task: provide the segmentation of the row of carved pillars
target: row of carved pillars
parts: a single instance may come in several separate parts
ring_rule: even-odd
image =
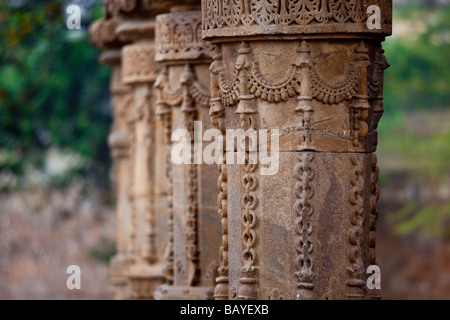
[[[375,248],[379,172],[375,153],[377,142],[377,126],[383,112],[383,72],[388,66],[380,44],[390,32],[387,18],[380,32],[367,31],[358,19],[309,25],[309,27],[286,25],[286,20],[270,17],[273,28],[255,25],[258,18],[224,29],[218,22],[228,11],[214,0],[194,1],[133,1],[107,0],[105,19],[91,26],[91,37],[94,44],[104,50],[100,61],[112,67],[111,88],[113,123],[109,141],[114,161],[117,221],[117,253],[111,263],[111,281],[114,299],[379,299],[380,291],[367,288],[367,266],[376,265]],[[219,165],[197,164],[174,165],[171,157],[173,148],[172,133],[177,129],[186,129],[192,160],[196,145],[208,146],[202,134],[213,127],[223,137],[224,157]],[[268,140],[258,141],[252,150],[247,146],[243,153],[244,162],[235,164],[238,150],[227,145],[226,129],[252,130]],[[268,147],[272,155],[279,154],[278,164],[257,162]],[[249,6],[242,15],[247,18],[262,8]],[[382,12],[388,14],[391,2],[383,1]],[[196,121],[201,121],[202,128],[194,131]]]

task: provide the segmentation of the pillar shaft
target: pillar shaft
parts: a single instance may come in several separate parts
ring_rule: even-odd
[[[110,12],[106,11],[105,19],[95,22],[90,29],[91,39],[93,44],[104,50],[100,58],[100,63],[111,66],[112,70],[110,85],[111,101],[113,122],[108,140],[113,159],[114,177],[114,187],[116,204],[117,226],[116,241],[117,253],[111,261],[110,276],[112,287],[112,294],[115,299],[126,299],[129,295],[129,289],[126,272],[132,258],[127,249],[130,244],[131,224],[130,226],[131,204],[128,192],[130,172],[130,133],[128,119],[128,112],[131,106],[132,94],[130,87],[123,84],[121,74],[121,54],[120,49],[125,43],[119,40],[114,31],[120,21],[116,18],[111,16]]]
[[[209,117],[210,94],[209,85],[209,66],[212,60],[212,46],[201,39],[201,23],[200,0],[196,6],[174,6],[171,13],[156,16],[156,60],[161,68],[155,87],[157,98],[157,112],[166,130],[166,170],[169,180],[168,206],[169,244],[167,248],[165,262],[165,273],[166,283],[158,288],[154,295],[158,299],[212,299],[218,262],[217,250],[220,240],[220,226],[216,205],[217,170],[215,166],[194,163],[195,148],[199,147],[202,152],[202,139],[204,130],[211,128]],[[188,136],[185,145],[191,159],[188,163],[174,164],[171,154],[176,143],[172,142],[171,135],[178,129],[184,129]],[[199,131],[194,132],[196,120],[204,127]]]
[[[164,133],[163,128],[156,120],[153,87],[157,74],[154,61],[155,52],[154,43],[154,15],[169,9],[160,5],[155,1],[138,0],[134,1],[125,1],[111,0],[106,2],[106,6],[122,18],[122,22],[115,30],[120,37],[132,43],[122,48],[122,74],[123,82],[132,88],[132,105],[129,113],[131,134],[130,153],[130,184],[129,193],[132,205],[131,224],[132,229],[129,250],[134,260],[127,270],[127,276],[130,282],[131,292],[129,298],[136,299],[153,299],[154,288],[163,283],[162,266],[164,251],[167,241],[167,227],[165,222],[166,208],[167,181],[165,175],[160,173],[159,169],[164,160]]]
[[[376,127],[383,111],[382,99],[383,71],[388,66],[380,44],[391,31],[391,1],[361,1],[357,0],[335,1],[318,0],[314,1],[235,1],[203,0],[203,38],[216,45],[217,51],[211,67],[211,87],[212,93],[211,116],[213,123],[225,133],[224,129],[254,130],[259,135],[256,148],[246,147],[242,164],[232,158],[240,155],[227,136],[226,163],[221,165],[219,207],[222,218],[222,241],[218,282],[215,293],[216,299],[361,299],[379,298],[379,292],[366,288],[367,266],[375,264],[375,232],[378,170],[374,153],[377,141]],[[380,28],[368,29],[370,14],[366,13],[369,5],[377,5],[380,10]],[[278,158],[263,162],[266,149]]]

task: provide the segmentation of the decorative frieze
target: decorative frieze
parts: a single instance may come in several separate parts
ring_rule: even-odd
[[[204,59],[210,60],[212,56],[213,48],[211,44],[202,40],[202,24],[201,17],[197,11],[183,11],[174,13],[160,15],[157,17],[156,30],[158,37],[156,52],[156,61],[160,62],[182,60],[195,60],[200,61]]]
[[[211,40],[215,38],[230,37],[237,38],[249,36],[257,36],[264,40],[268,40],[273,35],[284,35],[296,37],[303,35],[323,34],[332,33],[336,34],[345,33],[388,34],[392,31],[392,0],[301,0],[297,1],[289,0],[202,0],[204,39]],[[381,13],[380,29],[367,29],[368,14],[366,9],[371,5],[378,5]]]

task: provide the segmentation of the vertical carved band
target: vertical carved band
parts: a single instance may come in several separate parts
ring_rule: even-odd
[[[158,259],[157,255],[156,236],[156,220],[154,207],[153,184],[148,184],[148,189],[146,193],[143,197],[145,202],[145,219],[144,242],[142,247],[143,253],[143,257],[150,263],[155,263]],[[146,161],[148,166],[147,171],[148,181],[154,181],[154,161],[155,139],[154,131],[148,124],[154,123],[154,113],[150,111],[151,109],[150,101],[152,101],[153,87],[154,86],[148,85],[148,92],[145,103],[142,106],[142,113],[144,116],[142,120],[146,122],[145,135],[146,144],[144,145],[148,148]]]
[[[359,146],[360,140],[365,139],[369,132],[369,128],[366,122],[369,116],[369,112],[370,106],[368,100],[369,99],[368,92],[368,81],[367,76],[370,63],[370,59],[368,54],[369,50],[365,46],[363,41],[355,49],[354,58],[352,62],[359,70],[359,84],[358,82],[359,91],[352,105],[353,119],[353,146]]]
[[[369,239],[369,265],[377,265],[376,256],[376,225],[378,217],[377,202],[379,199],[380,194],[380,190],[377,184],[379,176],[379,168],[377,165],[377,156],[374,154],[372,154],[371,169],[371,184],[370,188],[371,192],[370,201]],[[381,299],[379,290],[371,290],[371,298],[375,300]]]
[[[312,71],[313,61],[310,55],[311,50],[308,46],[306,41],[302,41],[300,46],[296,49],[298,54],[296,61],[292,64],[297,67],[299,71],[298,77],[300,81],[300,94],[297,99],[298,103],[295,110],[301,114],[302,118],[299,125],[298,130],[300,134],[300,140],[299,149],[304,150],[314,150],[314,145],[311,133],[311,124],[314,111],[312,104],[312,86],[310,76],[309,76]]]
[[[198,205],[197,192],[198,188],[197,165],[195,164],[190,164],[188,170],[188,177],[187,181],[188,185],[187,192],[187,198],[188,202],[186,216],[186,241],[185,245],[188,265],[187,272],[189,279],[189,285],[194,286],[200,281],[200,276],[198,242]],[[196,112],[195,108],[187,108],[185,105],[186,119],[186,126],[191,135],[192,139],[194,139],[194,122],[196,119]],[[191,147],[191,160],[195,157],[193,144]]]
[[[229,300],[228,287],[228,206],[227,199],[228,195],[227,190],[227,168],[225,163],[221,163],[223,164],[219,164],[219,171],[218,186],[219,190],[218,201],[218,213],[221,218],[222,232],[222,241],[219,253],[219,263],[218,273],[219,277],[216,279],[217,285],[215,289],[215,300]]]
[[[315,286],[313,281],[315,277],[314,266],[312,254],[314,249],[314,244],[311,236],[314,230],[314,227],[311,218],[314,212],[314,208],[312,200],[314,193],[311,183],[315,176],[315,170],[310,166],[315,157],[313,153],[297,153],[297,158],[298,162],[295,167],[294,171],[294,175],[296,182],[294,191],[297,199],[294,206],[294,210],[296,215],[295,224],[295,230],[297,234],[296,243],[296,249],[298,256],[296,257],[297,273],[296,271],[298,291],[297,290],[296,299],[301,300],[314,300],[316,296],[313,290]]]
[[[241,284],[238,291],[238,299],[243,300],[254,300],[258,299],[258,281],[257,252],[256,248],[258,240],[256,230],[258,222],[257,212],[258,200],[256,192],[258,185],[258,175],[257,171],[258,165],[250,162],[250,150],[246,146],[245,159],[245,164],[243,165],[244,175],[242,179],[242,184],[244,189],[244,193],[241,200],[241,205],[243,210],[241,219],[244,229],[242,236],[242,241],[244,248],[242,255],[242,261],[243,265],[241,270],[243,275],[239,281]],[[247,112],[241,114],[241,125],[244,130],[253,129],[257,128],[257,122],[253,113],[253,108],[249,108]],[[244,100],[246,103],[251,100]]]
[[[168,284],[173,284],[174,278],[174,223],[173,200],[173,177],[172,170],[171,149],[172,119],[170,109],[166,108],[165,107],[164,111],[160,109],[160,115],[162,119],[164,126],[165,133],[166,153],[166,174],[168,178],[167,204],[168,222],[168,239],[169,237],[168,243],[165,254],[165,262],[164,266],[163,273]]]
[[[349,248],[347,253],[348,257],[349,265],[347,269],[348,278],[347,283],[347,298],[351,300],[358,299],[365,299],[365,295],[364,288],[365,284],[364,277],[365,270],[362,258],[362,244],[364,237],[363,223],[364,217],[363,195],[364,191],[364,184],[363,169],[358,158],[352,155],[350,159],[352,166],[351,176],[350,180],[352,188],[351,187],[350,201],[352,208],[349,214],[350,222],[350,226],[348,233]]]

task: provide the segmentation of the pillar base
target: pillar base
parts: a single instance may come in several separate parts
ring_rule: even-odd
[[[160,286],[155,290],[155,294],[154,299],[157,300],[214,300],[214,287],[197,287],[181,286],[177,286],[169,285],[165,284],[165,285]]]
[[[129,267],[132,262],[131,258],[120,254],[113,257],[111,261],[110,268],[110,276],[111,290],[113,299],[118,300],[124,300],[130,298],[130,288],[128,279],[126,275],[127,268]]]
[[[154,300],[154,292],[157,287],[164,283],[164,279],[162,273],[163,264],[154,265],[150,265],[142,263],[133,264],[129,269],[127,275],[130,282],[130,287],[131,293],[130,298],[134,300]]]

